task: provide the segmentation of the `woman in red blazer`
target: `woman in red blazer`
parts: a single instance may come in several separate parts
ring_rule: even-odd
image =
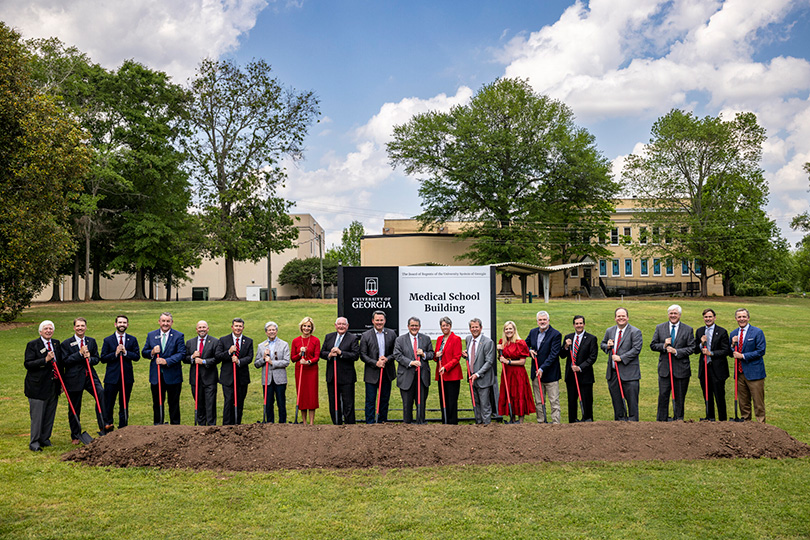
[[[459,361],[461,357],[462,347],[461,339],[451,331],[453,322],[447,317],[442,317],[439,322],[443,335],[438,338],[436,345],[436,351],[434,359],[437,363],[435,379],[439,381],[440,399],[440,405],[444,404],[446,415],[443,419],[443,423],[450,424],[458,424],[458,400],[462,371]]]

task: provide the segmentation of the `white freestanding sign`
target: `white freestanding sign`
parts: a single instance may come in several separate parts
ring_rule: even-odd
[[[445,315],[453,321],[453,332],[463,338],[469,334],[468,321],[473,318],[481,318],[485,335],[492,335],[494,290],[493,268],[488,266],[453,266],[447,267],[417,266],[412,267],[399,267],[399,335],[407,333],[407,322],[410,317],[418,317],[421,321],[421,332],[433,338],[441,335],[439,319]]]

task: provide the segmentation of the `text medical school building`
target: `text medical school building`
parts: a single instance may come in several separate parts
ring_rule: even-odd
[[[522,280],[526,281],[526,292],[536,296],[544,296],[544,280],[547,280],[549,297],[560,297],[564,295],[563,271],[569,271],[568,284],[569,295],[579,293],[586,297],[597,297],[639,294],[700,294],[699,278],[690,271],[702,272],[699,260],[675,260],[662,256],[639,256],[630,250],[633,244],[666,240],[664,232],[653,230],[633,222],[635,210],[635,199],[620,199],[611,218],[613,226],[609,238],[600,240],[612,255],[596,260],[587,257],[579,261],[558,261],[546,267],[516,264],[506,265],[504,269],[514,273],[512,289],[519,296],[522,291]],[[381,235],[366,235],[361,241],[361,266],[401,266],[430,264],[449,265],[464,265],[470,262],[460,258],[473,242],[469,239],[457,240],[457,235],[464,224],[460,222],[449,222],[440,227],[421,230],[419,222],[413,219],[386,219]],[[719,274],[708,279],[708,295],[723,296],[722,278]],[[502,291],[501,276],[499,272],[497,290]]]

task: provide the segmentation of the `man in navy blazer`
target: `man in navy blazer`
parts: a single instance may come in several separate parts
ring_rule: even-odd
[[[103,387],[93,366],[97,365],[100,360],[98,348],[95,339],[86,335],[87,321],[82,317],[78,317],[73,321],[74,335],[61,342],[62,355],[59,363],[63,370],[63,379],[71,402],[76,412],[76,416],[81,417],[82,396],[86,390],[94,400],[94,407],[100,432],[102,435],[114,429],[111,418],[107,421]],[[80,424],[69,409],[67,412],[72,442],[79,445],[81,435]]]
[[[373,327],[362,334],[359,343],[361,360],[365,365],[364,369],[365,395],[365,420],[368,425],[376,422],[376,407],[379,391],[379,422],[387,422],[392,381],[396,378],[396,371],[395,362],[392,357],[396,335],[394,331],[385,327],[386,321],[386,315],[384,311],[377,310],[372,313],[372,323]]]
[[[615,310],[614,315],[617,324],[607,329],[600,345],[601,349],[608,354],[606,377],[614,411],[614,420],[639,421],[638,406],[640,372],[639,355],[643,346],[643,339],[641,331],[637,328],[629,324],[629,313],[626,308],[620,307]],[[622,398],[622,392],[627,403],[626,410]]]
[[[708,308],[703,311],[704,325],[696,329],[695,334],[696,348],[695,353],[699,355],[699,378],[704,398],[707,394],[707,384],[708,386],[708,408],[706,412],[708,420],[715,420],[715,400],[717,405],[717,420],[723,421],[727,420],[727,411],[725,395],[725,381],[729,378],[728,357],[731,353],[729,336],[728,331],[715,323],[716,315],[714,309]]]
[[[165,419],[161,414],[161,403],[168,404],[170,423],[174,425],[181,423],[179,399],[182,387],[182,363],[186,355],[185,339],[183,334],[172,329],[173,318],[170,312],[163,312],[158,319],[160,328],[149,333],[142,351],[142,357],[151,359],[149,379],[151,386],[153,405],[153,420],[155,425],[163,424]],[[160,382],[158,375],[158,366],[160,366]]]
[[[115,332],[103,340],[100,358],[101,362],[107,365],[104,382],[104,399],[106,407],[105,418],[112,424],[113,412],[117,397],[119,402],[119,428],[126,427],[128,423],[128,413],[131,395],[134,382],[133,363],[140,359],[140,349],[137,339],[133,336],[126,333],[128,326],[128,316],[120,315],[115,318]],[[123,378],[121,371],[123,366]]]
[[[223,391],[223,425],[241,425],[245,400],[251,380],[250,375],[250,367],[254,359],[253,339],[243,335],[245,321],[239,317],[232,319],[232,332],[220,338],[215,354],[217,362],[221,363],[220,376],[220,381]],[[234,380],[234,370],[236,374],[236,380]]]
[[[764,357],[766,350],[766,340],[762,330],[749,324],[750,315],[747,309],[741,308],[735,311],[735,318],[739,327],[731,333],[731,345],[737,368],[737,389],[740,408],[740,413],[744,420],[751,420],[751,402],[753,401],[756,420],[765,423],[764,380],[766,376],[764,362]]]
[[[218,388],[217,363],[215,355],[219,340],[208,335],[209,328],[206,321],[202,320],[196,324],[197,336],[186,341],[186,349],[187,353],[184,362],[190,364],[189,373],[189,379],[192,395],[196,401],[197,412],[196,421],[197,425],[208,426],[216,425],[216,400]],[[199,395],[196,394],[199,386]]]
[[[546,402],[550,404],[551,410],[552,423],[559,424],[561,420],[561,409],[559,399],[559,381],[561,377],[559,358],[561,347],[561,333],[550,326],[550,315],[545,311],[539,311],[536,316],[537,326],[530,331],[526,340],[532,357],[531,376],[538,423],[543,423],[541,394],[539,384],[543,384],[543,392]],[[541,376],[537,377],[538,368]]]
[[[348,332],[349,324],[345,317],[338,317],[335,322],[336,332],[329,333],[325,336],[320,353],[320,358],[327,361],[326,376],[330,413],[334,425],[355,423],[355,384],[357,379],[354,362],[358,360],[360,353],[359,341],[354,333]],[[338,401],[336,411],[335,384],[335,371],[336,375]]]
[[[587,422],[593,422],[593,385],[595,381],[593,366],[597,359],[598,349],[597,337],[585,331],[585,317],[577,314],[573,319],[574,332],[565,336],[560,353],[560,359],[565,358],[565,381],[567,390],[568,412],[569,423],[574,423],[578,421]],[[583,414],[582,420],[577,420],[579,410],[578,401],[581,394]]]

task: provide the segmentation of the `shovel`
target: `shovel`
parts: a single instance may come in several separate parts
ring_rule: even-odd
[[[617,365],[613,365],[614,369],[615,370],[622,400],[623,416],[621,420],[625,421],[629,421],[629,408],[623,390],[623,386],[620,375]],[[613,362],[610,351],[608,354],[608,358],[609,366],[612,361]],[[613,350],[615,355],[615,347]]]
[[[95,379],[92,372],[89,360],[89,358],[86,358],[86,363],[88,372],[88,376],[90,379],[96,404],[98,422],[100,426],[104,426],[105,424],[103,419],[103,415],[99,401],[97,390],[95,384]],[[108,433],[105,428],[101,428],[101,430],[97,433],[101,436],[105,435]]]
[[[77,424],[78,428],[81,432],[79,439],[86,445],[91,443],[94,439],[87,432],[82,430],[79,417],[74,408],[67,391],[63,380],[55,362],[54,361],[53,368],[55,373],[60,382],[62,388],[69,405],[71,411]]]
[[[704,374],[705,396],[705,412],[706,416],[703,420],[709,421],[713,420],[709,415],[709,383],[708,360],[708,355],[703,354],[704,364]]]
[[[538,373],[540,372],[536,354],[536,353],[531,355],[533,359],[535,364],[536,376],[540,393],[541,401],[541,405],[543,416],[543,422],[547,424],[547,416],[545,404],[544,394],[542,386],[542,382]]]
[[[162,393],[162,386],[161,381],[162,379],[160,365],[156,363],[157,369],[158,386],[159,396],[159,410],[160,424],[165,425],[164,405]],[[156,359],[160,359],[159,355]]]
[[[674,385],[674,381],[672,369],[672,362],[671,353],[668,352],[669,370],[669,374],[671,386],[672,405],[673,415],[672,417],[668,417],[666,421],[670,422],[675,420],[675,400]]]
[[[383,379],[384,367],[381,367],[380,370],[378,386],[378,390],[376,407],[375,420],[375,424],[379,424],[379,415],[381,395],[381,390]]]
[[[120,370],[122,399],[124,418],[128,425],[128,410],[126,398],[126,389],[124,377],[124,372],[123,355],[119,355]],[[112,411],[114,404],[110,404],[110,410]]]
[[[584,406],[581,395],[580,387],[578,381],[577,371],[571,369],[574,374],[575,382],[577,390],[579,403],[583,421],[585,420],[585,415]],[[575,360],[573,356],[573,352],[569,351],[569,353],[571,360],[572,367],[576,365]]]
[[[513,424],[516,423],[514,414],[512,406],[511,397],[509,388],[508,377],[504,366],[502,370],[502,380],[505,386],[507,397],[507,403],[510,417],[510,421],[505,423]]]

